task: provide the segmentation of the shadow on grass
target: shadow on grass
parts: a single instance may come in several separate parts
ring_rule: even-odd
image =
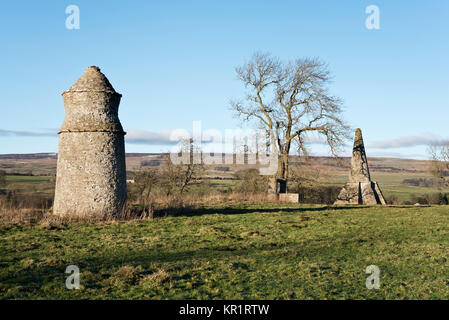
[[[215,244],[211,245],[205,243],[203,247],[191,250],[181,250],[177,251],[140,249],[131,251],[127,250],[108,250],[99,255],[93,256],[63,256],[63,260],[71,260],[63,264],[59,263],[55,266],[42,266],[36,265],[25,270],[16,270],[6,278],[0,277],[4,288],[15,286],[20,286],[21,292],[18,297],[29,296],[44,298],[61,298],[70,293],[64,286],[66,279],[69,275],[65,273],[65,269],[68,264],[73,264],[79,267],[83,279],[83,272],[98,274],[105,280],[114,275],[117,270],[124,266],[145,266],[142,276],[155,272],[160,268],[166,268],[174,280],[191,279],[197,271],[194,263],[212,261],[221,261],[229,264],[229,268],[242,268],[246,272],[257,271],[261,265],[247,265],[239,262],[241,257],[247,257],[255,254],[263,256],[284,255],[285,248],[292,250],[291,245],[279,244],[273,247],[260,244],[254,246],[244,243]],[[86,289],[98,289],[111,286],[97,279],[93,284],[91,281],[81,282]],[[294,252],[295,256],[316,253],[320,248],[308,249],[302,249]],[[49,283],[53,289],[65,291],[52,292],[47,290],[43,292],[41,288]],[[86,296],[83,298],[88,298],[90,292],[85,292]],[[213,265],[204,270],[213,270]],[[0,300],[3,294],[0,290]]]
[[[267,208],[263,206],[246,208],[238,208],[234,206],[228,206],[220,208],[200,207],[192,207],[160,209],[154,211],[154,217],[177,216],[186,216],[188,217],[214,214],[227,215],[235,215],[255,213],[292,213],[313,212],[334,211],[358,209],[366,209],[371,207],[363,206],[334,206],[312,207],[284,207],[280,206],[279,208]]]
[[[347,260],[353,258],[362,245],[354,237],[353,231],[348,231],[340,234],[335,246],[329,247],[327,243],[337,239],[331,238],[310,240],[304,244],[303,242],[278,242],[274,239],[268,239],[257,243],[237,240],[226,242],[209,242],[201,243],[197,248],[172,250],[166,248],[155,248],[151,250],[140,247],[136,250],[105,248],[98,254],[88,256],[75,251],[72,257],[69,251],[58,259],[65,262],[52,266],[35,266],[25,270],[15,270],[13,274],[9,274],[7,279],[0,277],[4,288],[15,287],[19,286],[21,291],[16,298],[49,298],[54,299],[71,297],[71,292],[64,287],[66,279],[69,275],[65,273],[65,269],[68,264],[73,264],[79,266],[81,273],[81,283],[88,291],[81,292],[83,300],[102,295],[107,291],[112,294],[108,298],[117,298],[123,293],[113,285],[106,283],[109,278],[113,278],[116,271],[123,266],[144,267],[140,274],[141,278],[151,274],[162,268],[169,274],[172,280],[191,281],[195,279],[195,285],[202,285],[202,280],[198,277],[201,272],[211,272],[216,275],[227,276],[235,276],[232,272],[236,271],[239,277],[246,277],[248,273],[253,273],[264,269],[264,263],[268,263],[278,259],[283,264],[293,264],[310,257],[314,257],[320,264],[315,271],[311,270],[314,275],[318,276],[319,270],[330,269],[331,262],[325,263],[319,262],[324,260],[336,263],[342,259]],[[89,278],[88,274],[98,275],[95,279]],[[253,257],[252,262],[244,261],[248,257]],[[214,261],[219,263],[209,265],[209,261]],[[226,265],[229,269],[229,275],[223,274],[227,272]],[[43,286],[48,288],[44,291],[40,290]],[[202,267],[198,268],[198,262]]]
[[[315,261],[320,264],[317,273],[324,268],[329,269],[330,263],[341,263],[358,257],[360,252],[371,250],[370,242],[380,238],[383,242],[395,239],[395,235],[386,231],[372,239],[365,234],[360,234],[357,229],[341,229],[338,234],[322,234],[304,242],[301,237],[287,241],[276,238],[256,241],[244,239],[210,241],[206,239],[193,245],[177,248],[170,245],[161,247],[155,246],[150,248],[142,246],[134,248],[123,247],[115,248],[105,247],[99,242],[96,248],[100,252],[92,254],[76,250],[63,250],[58,262],[55,266],[41,265],[34,265],[25,270],[21,269],[6,273],[0,274],[0,280],[4,291],[11,287],[19,287],[20,291],[17,297],[62,298],[70,297],[70,292],[63,287],[68,276],[65,272],[66,265],[74,264],[80,267],[82,280],[86,276],[83,272],[95,274],[95,279],[82,282],[84,287],[93,291],[85,291],[83,298],[97,296],[111,289],[111,297],[119,297],[121,292],[105,282],[122,266],[143,266],[142,277],[153,273],[162,267],[175,280],[187,280],[196,277],[202,272],[212,272],[219,274],[226,271],[225,267],[241,270],[243,278],[246,272],[256,272],[264,269],[264,264],[279,260],[283,265],[315,257]],[[243,214],[255,212],[286,212],[290,213],[334,211],[377,208],[382,207],[356,206],[343,206],[263,208],[253,204],[251,208],[199,208],[189,214],[198,215],[218,213],[225,214]],[[88,244],[88,237],[82,237],[83,241],[78,245],[82,247]],[[248,263],[243,258],[252,257],[254,262]],[[207,265],[209,261],[218,261],[218,264]],[[44,257],[32,256],[39,262]],[[406,206],[393,206],[401,208],[411,208]],[[199,270],[197,263],[203,265]],[[40,290],[45,286],[47,290]],[[2,294],[0,289],[0,300]]]

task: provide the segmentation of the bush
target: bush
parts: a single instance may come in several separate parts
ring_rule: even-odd
[[[433,180],[432,179],[416,178],[412,178],[410,179],[405,179],[402,181],[402,185],[415,186],[428,187],[432,187],[435,185]]]
[[[422,196],[412,195],[410,197],[410,201],[407,201],[407,203],[414,204],[418,203],[421,204],[445,205],[449,205],[449,194],[447,193],[430,193]]]
[[[422,196],[418,196],[414,194],[413,194],[410,196],[410,200],[411,204],[417,204],[415,203],[422,204],[428,204],[427,200],[426,198]]]
[[[268,189],[268,180],[267,176],[260,175],[258,169],[247,169],[245,170],[241,170],[237,171],[234,175],[239,181],[234,190],[235,192],[245,194],[251,194],[266,193]]]
[[[402,204],[401,202],[396,195],[387,195],[389,196],[384,196],[384,198],[387,204],[391,205],[395,205]]]
[[[447,194],[437,193],[431,193],[433,194],[428,194],[424,197],[426,200],[428,204],[447,205],[448,203],[448,199]]]

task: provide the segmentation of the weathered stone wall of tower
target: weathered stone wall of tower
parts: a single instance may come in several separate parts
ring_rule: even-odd
[[[117,93],[97,67],[89,67],[81,78],[67,91],[63,93],[66,116],[59,134],[59,146],[54,207],[54,213],[61,215],[86,216],[94,216],[100,218],[112,217],[120,213],[126,200],[126,173],[125,160],[124,133],[118,117],[118,111],[121,95]]]

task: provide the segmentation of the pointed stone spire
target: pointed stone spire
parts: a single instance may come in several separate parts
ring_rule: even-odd
[[[371,181],[370,176],[367,159],[364,146],[361,129],[358,128],[355,133],[354,144],[352,154],[351,165],[350,178],[350,182],[367,182]]]
[[[360,204],[371,205],[380,204],[385,205],[386,203],[381,191],[377,183],[378,182],[371,181],[368,163],[363,141],[361,130],[358,128],[355,133],[354,144],[352,154],[350,175],[349,176],[349,181],[342,189],[335,203],[333,203],[338,205],[345,204]]]

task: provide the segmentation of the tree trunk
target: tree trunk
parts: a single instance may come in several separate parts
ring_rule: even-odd
[[[288,168],[288,152],[287,154],[283,154],[279,157],[278,158],[278,168],[276,174],[270,179],[268,192],[272,194],[285,193],[287,193]]]

